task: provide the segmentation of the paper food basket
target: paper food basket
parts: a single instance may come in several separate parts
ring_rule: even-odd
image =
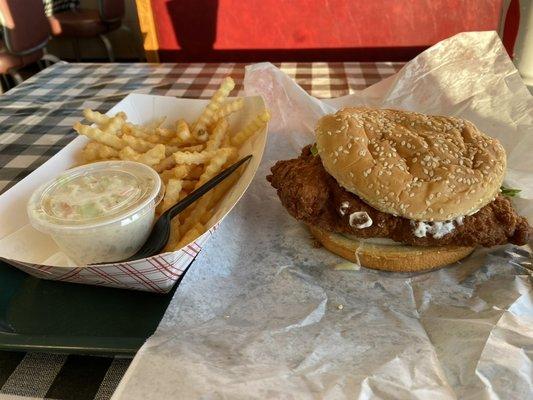
[[[247,164],[239,180],[217,206],[213,216],[207,225],[207,231],[193,242],[178,250],[131,262],[106,264],[95,266],[77,266],[61,252],[53,240],[48,236],[39,232],[31,227],[26,212],[26,204],[33,191],[43,183],[55,177],[65,170],[80,164],[80,151],[89,140],[81,136],[75,139],[53,157],[17,184],[0,196],[0,213],[2,220],[0,227],[0,259],[38,278],[61,281],[154,292],[165,293],[169,291],[201,250],[224,218],[238,202],[253,179],[261,160],[265,146],[268,127],[263,129],[240,148],[239,158],[251,153],[253,157]],[[130,94],[106,113],[111,116],[121,111],[126,113],[130,122],[137,124],[145,123],[162,116],[167,116],[166,125],[180,118],[184,118],[188,121],[194,121],[208,102],[208,100],[182,99],[171,97],[140,94]],[[229,118],[230,130],[234,132],[244,126],[266,108],[261,96],[244,97],[244,109]]]

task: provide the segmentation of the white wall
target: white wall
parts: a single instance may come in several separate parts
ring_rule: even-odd
[[[126,12],[123,23],[129,27],[133,33],[134,38],[123,29],[110,33],[108,36],[112,43],[116,59],[117,58],[137,59],[142,46],[135,2],[135,0],[125,0]],[[107,58],[105,49],[99,39],[82,39],[80,45],[82,56],[82,60],[90,61],[90,59],[101,58]],[[47,48],[49,52],[61,58],[68,58],[73,59],[74,57],[71,41],[66,39],[54,38],[50,42]],[[85,8],[98,9],[97,0],[81,0],[81,7]]]

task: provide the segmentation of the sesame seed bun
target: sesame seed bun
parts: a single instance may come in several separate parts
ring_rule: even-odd
[[[397,245],[368,244],[360,240],[348,238],[340,234],[325,231],[314,226],[309,226],[312,235],[328,250],[348,260],[368,268],[396,272],[411,272],[426,271],[438,268],[458,261],[469,255],[475,247],[442,246],[428,247],[417,246]]]
[[[505,151],[499,142],[479,131],[471,122],[453,117],[435,116],[396,110],[360,108],[346,108],[334,114],[325,116],[319,121],[316,131],[317,149],[326,171],[336,179],[340,185],[380,211],[414,220],[425,221],[444,221],[471,214],[494,200],[498,193],[503,180],[506,163]]]

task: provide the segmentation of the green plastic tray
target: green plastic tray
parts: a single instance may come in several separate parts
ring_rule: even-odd
[[[43,280],[31,276],[5,263],[0,261],[0,350],[12,350],[54,352],[74,354],[115,355],[134,355],[148,337],[154,332],[164,313],[178,284],[176,284],[171,292],[165,295],[134,291]]]

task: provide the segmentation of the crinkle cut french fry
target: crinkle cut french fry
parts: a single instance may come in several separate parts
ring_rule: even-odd
[[[159,174],[161,178],[165,183],[170,179],[174,178],[175,179],[184,179],[189,174],[192,169],[192,167],[187,165],[178,165],[171,169],[165,170]]]
[[[88,137],[93,140],[100,143],[111,147],[117,150],[119,150],[126,146],[121,138],[114,135],[101,130],[97,127],[84,125],[78,122],[76,122],[73,127],[78,133]]]
[[[217,123],[210,138],[206,144],[205,150],[209,151],[216,150],[220,147],[222,142],[224,138],[227,134],[227,132],[229,125],[226,119],[220,119]]]
[[[174,153],[175,160],[177,164],[203,164],[209,161],[219,153],[224,152],[222,148],[218,150],[197,152],[185,152],[179,151]]]
[[[177,163],[174,154],[170,154],[157,165],[153,167],[159,173],[163,171],[174,167]],[[177,152],[178,151],[187,152],[195,152],[203,150],[203,145],[198,145],[196,146],[192,146],[184,148],[178,148]],[[168,154],[169,150],[175,150],[175,148],[167,145],[165,149],[165,155]]]
[[[174,174],[173,169],[169,169],[158,173],[161,179],[165,184],[167,183],[169,179],[175,178]]]
[[[270,115],[268,111],[265,111],[257,116],[242,130],[237,133],[231,138],[231,142],[233,146],[239,147],[247,140],[252,136],[258,131],[262,129],[270,119]]]
[[[141,153],[147,152],[149,150],[153,147],[153,143],[151,143],[141,138],[131,135],[127,134],[123,134],[121,138],[123,142],[134,150]]]
[[[91,122],[101,126],[107,124],[110,119],[110,117],[97,111],[92,110],[87,108],[83,110],[83,114],[84,118]]]
[[[121,133],[121,129],[125,122],[125,117],[118,117],[118,113],[117,116],[111,118],[105,126],[104,131],[114,134],[119,134]]]
[[[174,168],[173,169],[175,178],[178,179],[185,179],[193,169],[191,166],[187,165],[179,165]]]
[[[172,155],[173,153],[180,152],[199,152],[203,151],[204,147],[204,145],[202,144],[190,146],[177,146],[169,144],[167,144],[166,147],[166,151],[167,155]]]
[[[191,191],[196,187],[197,181],[198,180],[183,180],[182,183],[182,190]]]
[[[131,123],[127,122],[121,127],[121,135],[130,135],[141,138],[145,138],[145,137],[149,136],[149,134],[139,127]]]
[[[182,225],[180,228],[183,232],[188,229],[198,221],[199,221],[206,212],[217,206],[220,201],[239,179],[242,174],[243,168],[242,166],[210,192],[205,195],[192,206],[188,208],[179,215]]]
[[[181,248],[191,243],[204,233],[204,229],[203,225],[199,222],[195,225],[188,231],[184,234],[178,243],[175,248],[176,250]]]
[[[215,123],[221,119],[227,117],[233,113],[242,109],[244,105],[244,98],[238,98],[235,100],[226,102],[220,106],[220,107],[214,114],[212,118],[212,123]]]
[[[156,165],[155,164],[154,168],[156,172],[161,173],[166,170],[168,170],[172,168],[177,164],[173,155],[172,155],[165,158]]]
[[[88,143],[82,151],[82,156],[86,162],[92,162],[102,160],[106,160],[115,159],[119,158],[119,151],[110,147],[97,142],[92,141]]]
[[[174,130],[167,128],[159,127],[154,130],[155,135],[157,135],[162,138],[164,138],[167,140],[171,139],[172,138],[176,135],[176,132]]]
[[[213,193],[209,200],[207,208],[210,209],[216,206],[227,192],[233,187],[240,178],[242,174],[243,168],[241,167],[222,182],[215,188],[213,189]]]
[[[161,144],[165,142],[166,140],[165,138],[155,133],[154,133],[142,138],[148,142],[156,144]]]
[[[95,123],[101,129],[106,132],[115,134],[120,130],[122,126],[125,122],[127,117],[124,112],[119,112],[114,117],[110,117],[97,111],[94,111],[90,109],[84,109],[83,114],[86,119],[91,122]]]
[[[119,157],[119,151],[111,147],[102,144],[96,143],[94,143],[98,145],[99,151],[99,155],[101,159],[106,159],[115,158]]]
[[[222,103],[228,96],[231,91],[235,87],[235,83],[231,77],[226,77],[221,84],[219,88],[215,93],[206,107],[194,125],[193,134],[198,135],[202,131],[206,131],[207,126],[209,126],[213,121],[213,117],[220,107]]]
[[[210,202],[210,198],[212,195],[212,193],[208,193],[203,196],[196,202],[192,208],[190,207],[185,210],[180,217],[181,224],[180,229],[181,234],[183,235],[202,219],[203,214],[208,211],[208,205]]]
[[[202,165],[195,165],[197,166],[193,166],[193,167],[188,175],[188,178],[193,179],[199,179],[202,174],[204,170],[204,166]]]
[[[171,221],[170,233],[169,240],[166,245],[164,251],[165,252],[169,252],[178,249],[177,245],[180,239],[179,228],[180,223],[178,218],[173,218]]]
[[[162,203],[160,208],[161,212],[164,212],[178,202],[181,190],[182,190],[182,181],[179,179],[169,179],[168,183],[166,184],[165,193]]]
[[[89,163],[98,160],[99,158],[98,143],[91,141],[83,148],[81,153],[84,161]]]
[[[178,139],[182,142],[187,142],[191,140],[192,136],[189,127],[187,123],[184,119],[179,119],[176,123],[176,135]]]
[[[119,157],[123,160],[129,160],[139,162],[151,166],[157,165],[165,156],[165,146],[162,144],[158,144],[151,149],[144,153],[139,153],[129,147],[126,147],[119,152]]]
[[[210,160],[209,164],[207,164],[205,169],[198,181],[196,188],[200,187],[202,185],[210,179],[214,177],[218,173],[219,173],[222,167],[233,153],[237,153],[235,148],[224,148],[219,150],[215,156]]]
[[[230,147],[231,145],[231,140],[229,132],[224,135],[221,145],[221,147]]]
[[[203,130],[199,130],[196,134],[196,140],[200,142],[206,142],[209,138],[209,131],[206,129],[201,129]]]
[[[199,152],[203,151],[205,146],[203,144],[199,144],[199,145],[186,146],[182,147],[178,147],[178,151],[195,152]]]
[[[82,155],[85,162],[92,162],[100,159],[99,152],[99,148],[97,147],[101,144],[94,142],[89,142],[82,150]]]
[[[168,140],[165,135],[173,136],[173,133],[168,132],[168,129],[164,128],[153,128],[149,126],[136,125],[131,123],[124,123],[120,128],[120,134],[125,135],[143,140],[150,143],[162,143]]]
[[[205,195],[191,207],[188,208],[180,214],[180,220],[184,223],[188,220],[191,214],[195,213],[198,208],[200,213],[202,213],[216,206],[221,199],[227,192],[239,179],[244,169],[244,166],[242,166],[210,192]],[[191,179],[192,171],[187,177],[187,179]]]

